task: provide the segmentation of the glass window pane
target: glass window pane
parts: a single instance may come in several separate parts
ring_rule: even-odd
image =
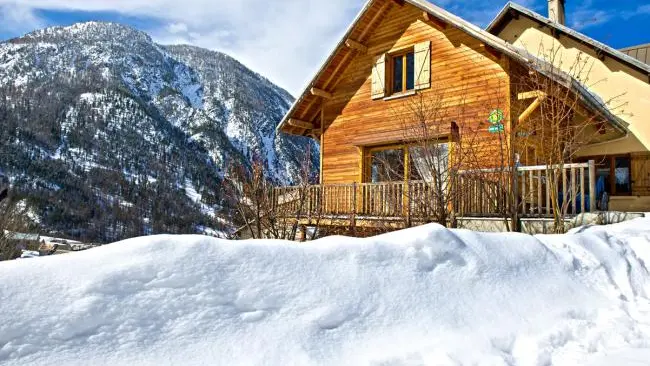
[[[449,169],[449,143],[441,143],[435,144],[431,143],[424,146],[416,146],[409,148],[411,180],[423,180],[427,182],[433,182],[436,177],[445,183]]]
[[[403,57],[399,56],[394,58],[393,67],[393,92],[403,92]]]
[[[408,53],[406,56],[406,69],[407,67],[406,73],[407,71],[406,80],[406,90],[413,90],[414,88],[415,71],[414,64],[414,53]]]
[[[371,182],[374,183],[384,182],[401,181],[404,179],[404,151],[401,149],[393,149],[389,150],[384,150],[371,153],[372,160],[371,169]]]
[[[631,185],[630,168],[631,164],[629,158],[621,157],[619,158],[615,158],[615,178],[616,192],[617,194],[626,193],[631,193]]]
[[[598,199],[599,199],[603,192],[607,192],[611,196],[610,174],[610,170],[609,166],[603,167],[599,165],[596,170],[596,188]]]

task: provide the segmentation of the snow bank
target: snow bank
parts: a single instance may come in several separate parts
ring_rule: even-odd
[[[562,236],[528,236],[516,234],[481,234],[431,225],[367,239],[332,237],[308,244],[265,241],[234,242],[195,236],[163,236],[135,239],[75,254],[0,263],[0,364],[9,365],[365,365],[535,365],[616,364],[650,359],[650,276],[644,263],[650,263],[650,219],[640,219],[608,227],[595,227]]]

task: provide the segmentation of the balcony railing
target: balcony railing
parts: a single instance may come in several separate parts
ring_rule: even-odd
[[[513,175],[512,169],[491,169],[453,172],[454,176],[442,182],[411,181],[407,182],[363,183],[328,185],[317,185],[275,188],[272,194],[273,208],[302,217],[331,216],[404,217],[426,220],[430,218],[443,207],[457,216],[500,216],[517,211],[521,217],[552,217],[555,210],[567,216],[596,210],[595,163],[591,162],[558,166],[536,166],[518,167]]]

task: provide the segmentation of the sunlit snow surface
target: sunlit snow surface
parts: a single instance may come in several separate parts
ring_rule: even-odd
[[[332,237],[307,244],[266,241],[232,242],[195,236],[163,236],[135,239],[75,254],[0,263],[0,365],[500,365],[642,365],[650,361],[650,276],[644,263],[650,263],[650,219],[641,219],[608,227],[596,227],[561,236],[528,236],[516,234],[480,234],[467,231],[452,231],[432,225],[366,239]]]

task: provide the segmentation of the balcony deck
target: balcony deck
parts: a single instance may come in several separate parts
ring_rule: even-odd
[[[293,217],[303,225],[342,226],[375,227],[379,225],[396,228],[438,221],[440,208],[445,206],[448,217],[511,217],[515,210],[519,218],[553,218],[555,209],[565,217],[596,210],[596,187],[595,162],[591,162],[551,167],[543,166],[518,167],[515,174],[509,169],[489,169],[470,171],[458,171],[452,179],[446,179],[445,184],[441,183],[421,181],[300,186],[275,188],[272,194],[273,209],[287,217]]]

